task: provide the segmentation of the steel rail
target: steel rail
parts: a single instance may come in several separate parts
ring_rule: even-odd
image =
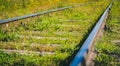
[[[103,13],[101,17],[100,18],[91,32],[87,38],[78,52],[71,63],[70,66],[81,66],[82,63],[85,57],[85,56],[87,53],[89,49],[88,49],[92,44],[94,40],[97,35],[97,33],[98,33],[101,26],[104,21],[105,18],[108,13],[110,8],[111,8],[112,4],[112,2],[111,2]]]
[[[4,19],[5,20],[0,20],[0,24],[6,23],[19,20],[22,19],[33,17],[40,15],[44,15],[45,14],[54,12],[63,10],[75,7],[77,7],[89,4],[94,3],[92,2],[88,2],[84,4],[80,4],[72,6],[68,6],[64,7],[51,10],[49,10],[41,12],[30,14],[16,17],[12,18]]]

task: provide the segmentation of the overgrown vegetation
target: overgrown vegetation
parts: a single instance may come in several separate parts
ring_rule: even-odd
[[[19,20],[17,26],[12,23],[9,24],[8,32],[6,33],[3,32],[5,31],[1,31],[4,35],[11,34],[13,34],[15,38],[14,31],[15,33],[17,32],[19,38],[16,40],[13,39],[8,41],[3,41],[3,38],[1,39],[0,44],[1,51],[0,58],[0,64],[4,66],[6,65],[13,66],[17,65],[18,66],[30,66],[28,65],[35,66],[68,66],[73,58],[73,57],[78,49],[80,48],[79,45],[82,44],[82,43],[99,17],[105,9],[109,3],[111,1],[107,0],[100,0],[96,2],[95,3],[79,7],[71,8],[72,9],[67,9],[63,11],[56,12],[44,15],[39,16],[35,18],[31,18],[24,20]],[[8,54],[4,52],[2,52],[2,49],[6,50],[31,51],[43,53],[43,55],[37,55],[33,54],[27,55],[21,55],[21,53],[15,54],[17,53],[12,53]],[[72,4],[72,1],[76,4],[75,2],[81,3],[83,1],[78,0],[74,1],[74,0],[69,0]],[[54,53],[54,54],[44,54],[45,53],[45,52]],[[82,0],[84,1],[85,4],[86,2],[86,0]],[[67,2],[66,0],[65,2]]]
[[[96,66],[120,66],[120,44],[119,46],[120,42],[120,30],[119,32],[120,24],[120,2],[119,0],[115,0],[111,9],[110,10],[109,16],[106,23],[106,29],[103,36],[101,38],[97,43],[95,48],[98,53],[98,54],[95,60],[96,64]]]

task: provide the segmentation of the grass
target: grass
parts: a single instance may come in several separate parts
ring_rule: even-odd
[[[0,65],[3,66],[7,65],[12,66],[10,65],[14,66],[18,65],[16,66],[22,66],[20,65],[25,66],[35,66],[33,65],[37,66],[41,66],[54,65],[54,66],[59,65],[60,61],[57,60],[64,60],[65,57],[69,55],[67,53],[61,53],[60,55],[60,53],[54,56],[41,56],[43,57],[39,56],[32,55],[30,56],[24,56],[26,55],[22,56],[24,55],[20,55],[17,53],[8,54],[1,52],[0,53],[4,53],[1,55],[0,56],[1,60],[0,61]],[[3,60],[5,59],[10,59],[8,60]],[[64,56],[62,55],[64,54]],[[47,65],[46,63],[47,61]],[[55,60],[52,60],[53,59]]]
[[[120,2],[119,0],[115,0],[111,9],[110,12],[109,16],[106,23],[106,31],[105,29],[104,34],[101,38],[97,43],[95,47],[95,48],[97,52],[97,57],[95,59],[96,66],[119,66],[120,64],[120,57],[119,59],[120,53],[120,44],[119,46],[120,42],[119,43],[120,39],[120,35],[119,37],[120,31],[119,32],[120,24],[119,26],[120,21],[119,18],[120,10],[119,5],[120,7]]]
[[[2,29],[0,29],[0,41],[16,41],[14,40],[18,39],[17,33],[14,32],[2,31]]]
[[[91,27],[93,27],[99,17],[105,9],[106,8],[110,1],[102,0],[103,1],[98,1],[93,4],[86,5],[84,6],[67,9],[63,11],[56,12],[44,15],[39,16],[34,18],[30,18],[23,20],[19,20],[16,25],[16,23],[9,23],[9,28],[5,29],[11,34],[11,32],[17,32],[19,38],[14,41],[13,40],[7,41],[0,41],[1,54],[1,59],[5,59],[5,60],[0,62],[0,64],[4,66],[7,65],[11,66],[18,65],[22,65],[24,66],[29,64],[34,66],[68,66],[76,52],[80,47],[79,45],[81,44],[82,46],[82,43],[90,31],[91,29]],[[53,52],[56,54],[52,55],[42,55],[44,56],[38,55],[34,55],[36,54],[30,55],[22,55],[18,53],[12,53],[8,54],[4,52],[2,52],[2,49],[15,50],[26,50],[30,51],[47,52]],[[60,45],[56,47],[51,45]],[[8,59],[7,56],[10,57],[8,61]],[[49,43],[49,46],[45,46],[48,45]],[[70,0],[68,1],[72,2]],[[103,3],[106,2],[108,3]],[[22,36],[24,37],[19,37]],[[42,38],[37,38],[40,37]],[[77,2],[76,0],[75,2]],[[6,33],[5,35],[7,35]],[[3,29],[2,30],[3,32]],[[26,37],[27,36],[29,37]],[[50,38],[51,37],[53,38]],[[24,62],[21,62],[22,61]],[[6,65],[3,65],[4,64]]]

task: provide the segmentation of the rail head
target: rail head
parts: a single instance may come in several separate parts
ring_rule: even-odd
[[[96,37],[97,33],[99,30],[103,22],[105,17],[106,17],[106,15],[111,7],[113,2],[113,0],[103,13],[102,15],[93,29],[83,44],[83,45],[78,52],[71,63],[70,66],[79,66],[81,64],[85,57],[85,55],[87,52],[89,47],[93,42],[94,38]]]

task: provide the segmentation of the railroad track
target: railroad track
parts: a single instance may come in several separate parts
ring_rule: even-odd
[[[18,37],[25,40],[18,40],[21,42],[22,46],[21,47],[21,44],[19,48],[17,45],[20,43],[14,42],[16,43],[12,42],[14,43],[1,42],[0,46],[1,44],[5,44],[3,46],[4,51],[9,53],[10,52],[17,52],[21,54],[29,55],[29,53],[33,53],[32,52],[30,48],[33,48],[34,50],[33,54],[34,53],[36,53],[38,55],[46,55],[46,54],[50,55],[54,55],[56,54],[55,51],[56,50],[60,51],[62,55],[67,54],[63,52],[68,51],[72,50],[70,49],[72,48],[66,50],[63,49],[64,47],[64,43],[65,45],[65,49],[66,49],[66,46],[71,46],[69,47],[75,46],[71,44],[71,45],[65,43],[65,42],[72,43],[77,42],[73,40],[76,40],[71,38],[73,37],[70,37],[66,38],[66,35],[71,36],[75,37],[73,38],[82,39],[77,37],[79,36],[83,36],[83,34],[79,34],[79,31],[82,30],[83,30],[84,25],[83,27],[79,26],[78,25],[80,20],[71,20],[73,21],[68,20],[64,20],[66,23],[66,21],[71,22],[73,22],[68,24],[70,25],[61,25],[61,20],[60,22],[59,27],[65,28],[67,28],[62,30],[64,31],[57,32],[59,31],[52,33],[54,35],[50,35],[50,37],[47,36],[50,34],[45,33],[48,31],[41,33],[43,32],[38,31],[38,32],[35,30],[34,29],[31,35],[30,33],[30,36],[24,36],[24,34],[26,35],[31,32],[29,30],[28,33],[27,33],[23,31],[21,36]],[[96,37],[98,32],[99,32],[102,25],[103,25],[103,21],[106,19],[107,15],[107,14],[109,10],[112,5],[112,2],[105,11],[96,25],[89,36],[84,43],[80,50],[75,57],[75,58],[71,64],[69,65],[71,66],[75,66],[82,65],[83,59],[84,58],[86,57],[84,56],[88,56],[87,52],[92,52],[90,51],[92,50],[87,48],[91,48],[92,43],[95,38]],[[78,6],[80,6],[89,4],[91,3],[87,3],[85,4],[73,6],[70,6],[62,8],[52,10],[48,11],[42,12],[37,13],[23,16],[12,18],[4,20],[0,20],[0,24],[8,23],[11,22],[27,18],[36,16],[45,14],[53,12],[67,9],[72,8]],[[44,47],[43,45],[37,45],[40,44],[42,42],[44,42],[42,43],[48,45],[48,47]],[[32,36],[34,34],[41,35],[39,36]],[[61,39],[61,33],[64,34],[64,37],[63,35]],[[12,49],[10,46],[16,46],[18,47],[16,48],[17,47],[12,47]],[[59,50],[58,48],[61,48],[62,46],[63,48]],[[37,47],[36,45],[40,46],[42,47]],[[55,25],[57,24],[53,25],[51,26],[57,26]],[[42,34],[46,34],[42,36],[41,34]],[[73,39],[69,41],[68,41],[69,39]],[[6,45],[6,44],[11,45],[9,46]],[[24,48],[27,50],[26,52],[24,49]],[[22,26],[25,26],[23,23]],[[87,29],[86,27],[86,29],[84,28],[86,31]],[[69,34],[65,34],[66,32]],[[30,42],[27,40],[31,40]],[[52,42],[50,43],[50,41],[54,41]],[[47,50],[43,49],[46,48]],[[90,27],[89,25],[88,29]],[[85,33],[85,31],[82,32]],[[60,38],[58,38],[59,35]],[[14,45],[11,44],[15,43],[14,44]],[[89,24],[91,23],[86,23]],[[47,40],[42,40],[45,39]],[[49,43],[45,43],[48,42],[49,42]],[[38,34],[39,32],[40,34]],[[25,42],[26,40],[26,44]],[[61,42],[61,46],[60,44]],[[76,22],[77,21],[79,22]],[[77,24],[74,24],[75,23]],[[57,28],[58,30],[58,27]],[[72,31],[73,30],[75,31]],[[54,37],[51,37],[52,36]],[[57,36],[57,39],[56,37]],[[34,39],[36,40],[33,40]],[[35,43],[32,43],[33,42]],[[58,43],[55,43],[56,42]],[[28,46],[29,45],[31,46]],[[7,47],[7,50],[6,48]],[[10,49],[12,50],[9,50]]]

